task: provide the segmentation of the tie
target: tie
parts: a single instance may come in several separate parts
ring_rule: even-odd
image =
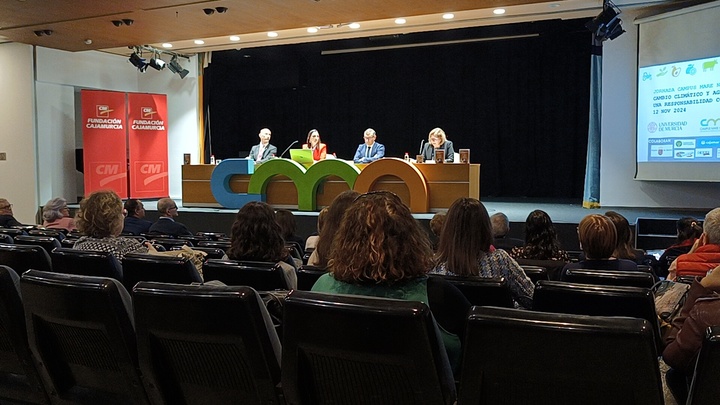
[[[265,147],[261,144],[258,150],[258,154],[256,160],[257,161],[263,160],[262,159],[262,157],[264,153]]]
[[[366,157],[370,157],[371,155],[370,150],[371,152],[371,146],[367,146],[366,153]]]

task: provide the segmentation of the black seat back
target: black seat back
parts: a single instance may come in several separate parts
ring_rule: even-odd
[[[226,234],[221,232],[205,232],[199,231],[201,232],[196,232],[196,236],[206,239],[210,240],[214,240],[216,241],[222,238],[226,238]]]
[[[583,284],[553,281],[540,281],[536,286],[533,299],[533,309],[538,311],[598,316],[618,316],[633,317],[647,320],[655,335],[657,347],[661,351],[661,343],[659,325],[652,291],[648,288]]]
[[[577,283],[603,285],[628,286],[647,288],[652,288],[655,283],[653,276],[649,272],[631,271],[618,271],[602,270],[580,269],[566,269],[562,276],[562,281]]]
[[[188,258],[173,256],[163,256],[139,253],[131,253],[125,255],[122,262],[123,274],[123,284],[128,291],[132,291],[132,288],[140,281],[151,281],[180,284],[201,283],[203,280],[195,266]]]
[[[493,307],[472,307],[468,319],[462,364],[459,399],[458,404],[539,404],[572,405],[638,404],[663,405],[663,395],[653,333],[646,320],[620,317],[597,317],[539,312]]]
[[[530,266],[539,266],[545,268],[547,273],[547,278],[551,280],[560,280],[560,273],[564,266],[565,266],[566,262],[558,260],[545,260],[527,259],[517,258],[516,261],[523,267],[527,265]]]
[[[33,269],[45,271],[52,271],[50,256],[41,246],[33,245],[5,244],[0,244],[0,264],[10,267],[20,275],[29,269]]]
[[[6,234],[0,233],[0,243],[9,244],[13,244],[14,242],[14,240],[12,236],[8,234]]]
[[[687,402],[688,405],[696,405],[716,403],[720,397],[720,385],[717,378],[720,377],[720,326],[713,326],[708,328],[698,358]]]
[[[288,404],[322,404],[339,403],[372,404],[453,404],[456,398],[454,381],[445,350],[429,308],[424,303],[369,297],[325,294],[293,290],[286,299],[283,323],[282,386]]]
[[[212,404],[280,404],[276,387],[280,381],[280,342],[264,305],[257,292],[250,287],[238,286],[218,287],[140,282],[134,289],[133,296],[140,365],[150,397],[160,396],[162,403],[173,404],[207,403]]]
[[[541,266],[527,265],[521,265],[524,272],[532,282],[534,285],[537,281],[542,280],[548,280],[549,278],[548,273],[546,268]]]
[[[267,291],[279,289],[285,290],[289,289],[283,269],[278,263],[265,262],[241,261],[212,259],[205,262],[203,269],[203,273],[205,281],[218,280],[228,285],[240,285],[249,286],[259,291]]]
[[[82,276],[32,270],[23,274],[21,281],[29,343],[33,354],[41,365],[40,374],[52,402],[57,404],[102,403],[128,403],[143,404],[148,403],[140,378],[137,359],[136,340],[132,318],[132,309],[129,295],[118,281],[110,278]]]
[[[198,246],[207,247],[213,247],[222,249],[226,251],[231,247],[231,242],[226,240],[202,240],[198,241]]]
[[[324,268],[315,266],[307,265],[302,265],[297,271],[297,278],[298,290],[310,291],[317,280],[328,271]]]
[[[20,278],[13,270],[6,266],[0,265],[0,402],[5,399],[13,401],[27,401],[40,404],[48,404],[49,400],[45,393],[40,377],[35,366],[28,342],[24,311],[19,289]]]
[[[66,274],[71,274],[102,277],[107,277],[122,281],[123,277],[122,266],[115,256],[108,252],[78,250],[67,248],[56,248],[51,254],[53,271]]]
[[[41,246],[49,255],[53,249],[61,247],[60,241],[56,238],[51,236],[23,235],[20,235],[14,238],[15,244],[30,245],[34,245]]]
[[[151,235],[151,242],[154,244],[160,245],[164,247],[166,251],[172,250],[173,247],[180,247],[184,245],[191,247],[193,246],[192,241],[185,239],[160,238],[152,237]]]
[[[429,277],[441,277],[455,286],[461,291],[472,305],[492,306],[496,306],[512,308],[513,304],[512,294],[509,286],[503,277],[488,278],[480,277],[470,277],[431,275]]]
[[[13,237],[21,235],[27,235],[27,232],[22,229],[14,228],[6,228],[0,227],[0,234],[4,234],[9,235]]]
[[[34,229],[28,231],[28,235],[37,236],[50,236],[55,238],[61,241],[66,237],[66,233],[59,229]]]

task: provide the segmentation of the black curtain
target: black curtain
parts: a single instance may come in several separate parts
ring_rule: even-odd
[[[472,163],[481,163],[481,196],[501,197],[582,198],[587,136],[590,75],[590,35],[584,28],[585,20],[558,20],[415,34],[214,52],[211,65],[205,69],[205,90],[212,120],[210,127],[214,155],[219,158],[238,157],[238,151],[248,151],[257,141],[260,128],[269,127],[273,133],[271,142],[281,151],[295,139],[304,142],[309,129],[317,128],[329,150],[340,158],[351,159],[365,129],[371,127],[377,131],[378,141],[386,146],[386,156],[402,157],[405,151],[414,156],[431,128],[442,127],[456,148],[470,148]],[[350,52],[321,54],[337,50]]]

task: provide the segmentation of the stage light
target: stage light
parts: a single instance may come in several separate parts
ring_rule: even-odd
[[[168,64],[168,69],[174,73],[177,73],[181,78],[182,79],[189,74],[189,70],[182,68],[182,66],[178,63],[177,59],[177,56],[174,56]]]
[[[137,68],[140,72],[144,73],[148,65],[145,59],[140,57],[137,53],[138,52],[133,52],[129,58],[130,63]]]
[[[159,71],[164,69],[166,65],[166,62],[161,59],[156,55],[151,59],[150,58],[149,66]]]
[[[625,32],[621,27],[620,10],[609,0],[604,2],[603,7],[603,11],[585,25],[588,30],[594,33],[595,37],[600,41],[604,41],[608,39],[613,40]]]

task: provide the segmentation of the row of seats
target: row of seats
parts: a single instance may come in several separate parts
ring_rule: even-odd
[[[419,302],[292,291],[285,300],[282,344],[256,291],[246,286],[223,287],[142,282],[135,286],[132,299],[122,285],[114,279],[60,274],[30,270],[21,277],[22,300],[15,290],[16,273],[0,266],[0,287],[2,295],[3,326],[17,360],[12,367],[4,360],[0,372],[22,376],[27,389],[15,396],[4,375],[0,379],[0,396],[17,400],[33,398],[32,403],[87,403],[180,404],[184,403],[393,404],[478,404],[554,403],[558,404],[663,403],[654,332],[648,320],[625,317],[588,316],[476,306],[469,313],[459,380],[457,386],[428,306]],[[720,332],[716,327],[701,352],[693,398],[698,399],[718,394],[718,385],[707,377],[717,374]]]

